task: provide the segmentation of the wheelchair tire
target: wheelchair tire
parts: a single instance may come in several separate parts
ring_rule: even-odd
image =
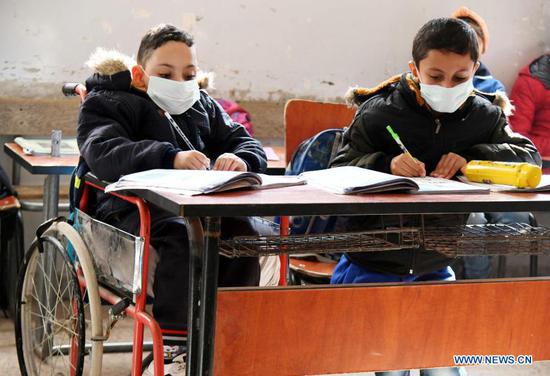
[[[73,264],[66,253],[65,246],[55,237],[43,234],[40,245],[36,238],[27,253],[19,274],[17,293],[16,320],[15,324],[17,353],[21,374],[33,376],[45,374],[60,375],[82,375],[83,371],[85,350],[85,310],[77,275]]]

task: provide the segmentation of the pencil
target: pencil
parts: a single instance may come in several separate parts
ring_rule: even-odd
[[[390,125],[387,125],[386,128],[400,148],[403,152],[404,154],[408,154],[410,156],[414,159],[411,154],[400,139],[399,135],[395,132],[393,130]]]
[[[167,118],[174,129],[179,135],[190,150],[196,150],[180,128],[175,121],[167,111],[165,111],[164,114],[166,118]],[[206,166],[206,170],[211,170],[211,166]]]
[[[168,112],[164,112],[165,117],[167,118],[174,129],[179,135],[183,140],[186,145],[189,149],[190,150],[195,150],[195,149],[189,140],[181,130],[177,124]]]

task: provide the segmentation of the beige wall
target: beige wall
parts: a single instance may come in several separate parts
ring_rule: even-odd
[[[518,69],[543,52],[550,50],[550,2],[546,0],[489,0],[479,1],[400,0],[386,1],[342,0],[337,1],[317,0],[244,0],[130,1],[126,0],[64,1],[2,1],[0,6],[1,53],[0,66],[0,94],[33,96],[59,92],[55,85],[67,80],[84,80],[88,73],[82,64],[97,46],[116,48],[128,54],[135,53],[140,37],[147,28],[161,22],[169,22],[188,29],[196,36],[201,67],[218,73],[218,93],[238,99],[271,101],[292,96],[306,96],[324,99],[338,98],[350,84],[374,85],[388,76],[406,70],[413,35],[425,21],[433,17],[449,15],[453,9],[464,3],[484,16],[490,28],[491,40],[488,52],[483,58],[497,77],[510,87]]]
[[[471,1],[405,0],[383,1],[345,0],[334,1],[320,0],[244,0],[130,1],[126,0],[64,1],[4,1],[0,3],[0,125],[20,123],[33,126],[34,118],[42,116],[54,122],[60,106],[66,109],[61,121],[70,128],[76,116],[77,104],[56,104],[50,110],[42,102],[30,104],[32,108],[40,108],[39,113],[28,116],[11,99],[24,97],[62,100],[59,90],[61,82],[85,79],[89,73],[83,63],[96,47],[114,48],[131,55],[135,53],[140,37],[147,28],[161,22],[169,22],[185,28],[195,35],[201,68],[217,73],[215,95],[244,101],[253,114],[257,136],[265,138],[282,137],[282,112],[284,101],[292,96],[338,101],[349,85],[373,86],[391,75],[407,70],[412,38],[419,27],[430,18],[448,15],[460,5],[467,5],[484,16],[490,28],[491,40],[488,52],[483,58],[496,76],[510,89],[518,69],[540,54],[550,50],[550,0],[497,0]]]

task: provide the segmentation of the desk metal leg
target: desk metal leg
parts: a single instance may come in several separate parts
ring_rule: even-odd
[[[203,255],[205,250],[204,245],[204,237],[202,223],[198,217],[192,217],[190,218],[185,218],[189,242],[190,261],[189,268],[189,290],[188,321],[187,326],[188,330],[187,347],[187,359],[186,372],[188,376],[193,375],[200,375],[200,362],[202,357],[200,351],[200,303],[201,277],[203,274]]]
[[[200,371],[200,375],[213,375],[214,342],[216,311],[219,259],[220,217],[208,217],[205,219],[206,223],[205,239],[206,243],[206,252],[203,259],[203,276],[201,290],[200,325],[201,337],[200,346],[202,353],[202,362]]]
[[[538,276],[538,255],[531,255],[530,258],[530,270],[529,275],[530,277],[534,277]]]
[[[187,376],[194,376],[213,375],[213,359],[216,305],[216,299],[218,279],[219,252],[218,245],[220,234],[220,217],[207,217],[205,221],[206,229],[203,236],[201,221],[197,218],[187,218],[187,228],[190,245],[189,297],[188,318],[188,341]]]
[[[12,161],[12,185],[19,185],[20,183],[21,170],[21,166],[19,163],[18,164],[14,158]]]
[[[45,180],[44,185],[43,203],[44,213],[44,220],[49,219],[58,215],[59,193],[59,175],[48,175]]]

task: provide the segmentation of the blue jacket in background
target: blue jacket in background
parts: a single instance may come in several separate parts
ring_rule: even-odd
[[[480,65],[474,76],[473,81],[474,88],[481,92],[488,93],[495,93],[496,91],[507,92],[503,84],[492,76],[488,68],[484,64],[480,62]]]

